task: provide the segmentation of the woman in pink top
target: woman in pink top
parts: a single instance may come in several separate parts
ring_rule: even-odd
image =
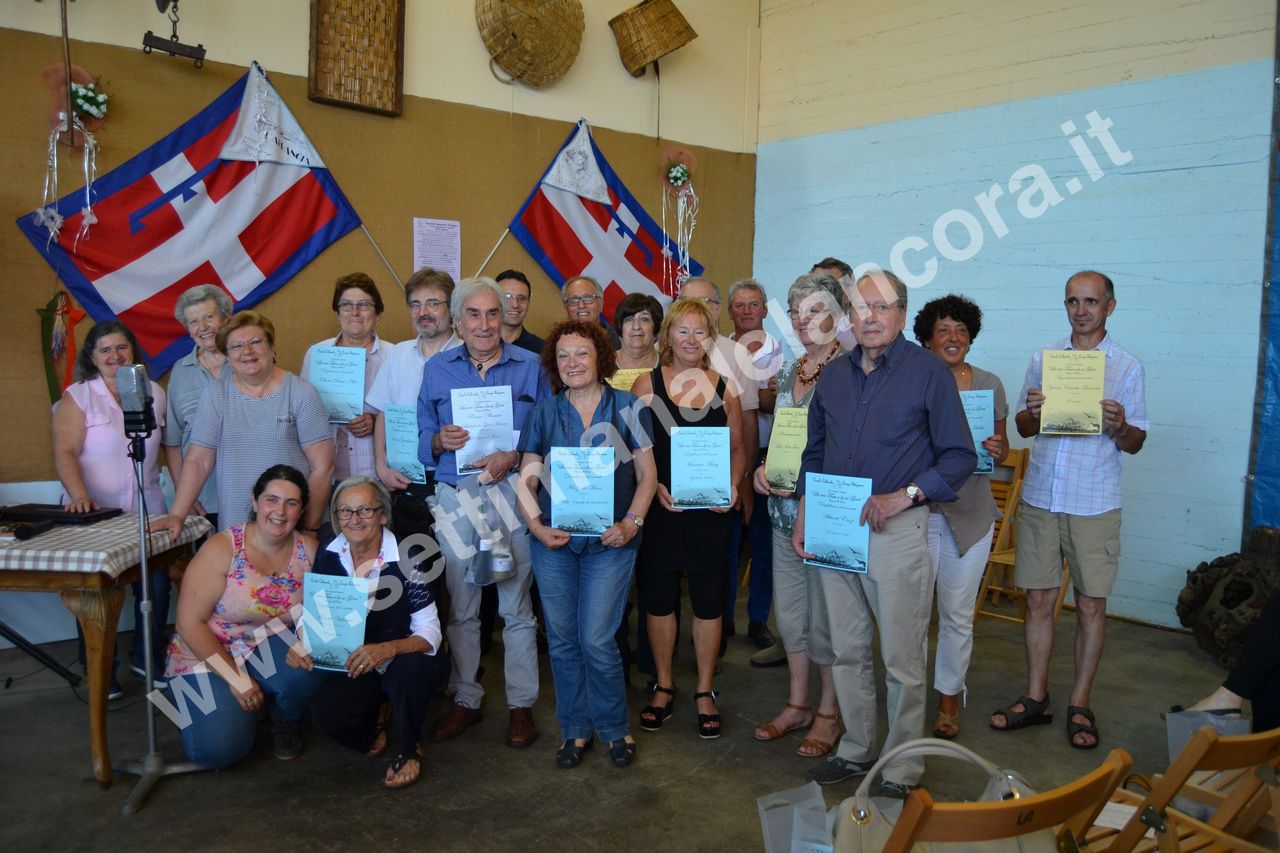
[[[140,350],[132,332],[116,320],[93,325],[75,362],[74,375],[77,381],[69,387],[53,409],[53,443],[55,468],[63,487],[61,502],[69,512],[80,513],[111,506],[135,513],[138,509],[133,463],[128,454],[130,439],[125,436],[123,414],[115,381],[120,367],[138,363]],[[143,485],[147,512],[157,516],[165,515],[167,508],[159,481],[160,440],[166,408],[166,394],[155,382],[150,382],[157,427],[145,441],[146,453],[143,469]],[[157,674],[161,669],[166,642],[163,633],[169,610],[170,582],[166,573],[151,574],[153,610],[153,658]],[[130,670],[140,678],[144,677],[145,660],[142,637],[142,618],[139,608],[141,581],[133,583],[135,598],[135,634]],[[112,700],[124,694],[114,676],[114,666],[108,694]],[[84,662],[83,643],[81,639],[80,662]]]
[[[252,749],[259,711],[267,707],[272,719],[274,755],[285,761],[299,756],[302,748],[298,724],[306,703],[324,676],[301,668],[301,659],[292,652],[294,611],[300,606],[304,575],[312,568],[317,542],[296,529],[310,496],[307,480],[296,468],[277,464],[263,472],[254,485],[251,517],[245,524],[234,524],[209,539],[188,565],[181,588],[175,637],[170,647],[166,673],[186,752],[193,762],[209,768],[223,768],[243,758]]]

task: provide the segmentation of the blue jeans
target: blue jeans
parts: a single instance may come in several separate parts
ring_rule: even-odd
[[[211,769],[224,768],[244,758],[252,749],[259,715],[243,710],[227,682],[215,673],[188,673],[168,680],[168,697],[180,715],[189,718],[179,723],[184,750],[193,762]],[[264,656],[263,666],[247,663],[249,674],[268,698],[267,705],[272,721],[290,721],[300,719],[310,697],[328,673],[320,670],[308,671],[289,667],[285,662],[289,645],[277,635],[271,635],[252,657]]]
[[[625,686],[620,656],[614,636],[622,620],[638,550],[607,548],[596,539],[575,539],[559,549],[549,549],[531,536],[533,569],[541,593],[556,699],[556,712],[563,740],[590,738],[594,732],[605,742],[616,740],[630,733]]]

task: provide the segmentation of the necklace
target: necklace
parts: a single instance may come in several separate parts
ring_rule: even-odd
[[[484,359],[472,358],[477,371],[481,371],[484,365],[501,355],[502,350],[501,346],[492,354]]]
[[[839,345],[834,345],[823,361],[810,373],[806,373],[802,366],[808,362],[809,358],[807,354],[801,358],[800,364],[797,365],[796,374],[797,378],[803,384],[807,385],[815,383],[820,376],[826,366],[832,361],[839,350]]]

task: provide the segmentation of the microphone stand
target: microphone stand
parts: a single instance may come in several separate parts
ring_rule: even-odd
[[[115,770],[140,777],[122,808],[122,814],[128,816],[138,811],[149,792],[162,777],[207,769],[191,762],[167,765],[157,745],[156,722],[156,709],[150,698],[154,690],[153,620],[152,615],[151,580],[148,568],[149,537],[147,527],[147,515],[144,490],[143,467],[146,452],[145,440],[156,429],[154,414],[149,404],[145,412],[125,412],[125,434],[131,440],[129,455],[133,461],[139,521],[140,563],[142,593],[140,607],[143,618],[142,632],[145,652],[146,720],[148,743],[148,752],[141,760],[113,765]]]

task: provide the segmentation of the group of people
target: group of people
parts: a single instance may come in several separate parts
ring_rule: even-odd
[[[155,487],[146,497],[156,527],[174,529],[188,513],[207,513],[218,529],[186,570],[165,671],[174,698],[212,689],[217,710],[195,715],[181,736],[193,761],[223,767],[248,753],[259,712],[270,712],[276,755],[289,759],[301,751],[298,720],[308,708],[318,728],[353,749],[378,755],[396,734],[387,785],[410,785],[421,772],[419,745],[432,698],[448,693],[452,704],[425,736],[433,742],[459,736],[482,718],[480,611],[485,585],[494,588],[502,621],[508,746],[525,748],[539,736],[532,711],[539,694],[534,587],[547,633],[560,735],[556,765],[575,768],[598,737],[614,765],[625,768],[638,754],[626,696],[631,588],[638,611],[634,664],[653,677],[638,726],[653,733],[670,724],[678,692],[673,665],[685,582],[697,668],[692,695],[698,735],[717,739],[724,726],[714,682],[729,637],[743,541],[751,548],[747,635],[761,648],[752,663],[787,663],[786,704],[753,734],[764,742],[804,729],[797,753],[822,760],[809,775],[824,785],[866,773],[879,753],[925,732],[927,638],[933,600],[939,609],[934,735],[956,737],[973,643],[972,616],[998,513],[974,447],[959,391],[992,390],[996,429],[980,445],[998,464],[1009,454],[1007,397],[999,379],[966,360],[983,322],[979,306],[956,294],[931,300],[914,317],[915,345],[906,339],[909,290],[888,270],[857,275],[839,259],[825,258],[790,285],[786,308],[798,349],[791,350],[762,329],[769,303],[763,286],[748,278],[727,291],[733,335],[718,332],[722,290],[706,276],[687,279],[670,306],[642,293],[624,297],[605,322],[603,289],[592,277],[571,278],[561,290],[566,317],[540,338],[524,327],[532,286],[518,270],[456,282],[441,270],[419,269],[404,286],[413,337],[392,346],[376,330],[385,306],[376,284],[361,272],[338,279],[331,299],[339,333],[316,346],[360,347],[365,351],[365,411],[335,426],[308,378],[314,347],[296,376],[275,364],[275,326],[259,312],[234,312],[223,290],[207,284],[183,293],[175,312],[196,345],[154,397],[161,445],[176,488],[171,507]],[[1070,746],[1092,749],[1100,739],[1088,697],[1103,647],[1105,601],[1118,570],[1121,455],[1140,451],[1148,428],[1141,364],[1105,332],[1116,298],[1108,277],[1088,270],[1068,279],[1064,303],[1072,333],[1048,349],[1099,349],[1106,354],[1102,433],[1090,436],[1040,435],[1042,353],[1036,351],[1013,409],[1019,435],[1035,439],[1020,509],[1016,584],[1027,589],[1027,690],[991,717],[991,727],[1010,730],[1053,720],[1047,683],[1056,593],[1067,558],[1077,601],[1076,679],[1065,718]],[[103,322],[90,331],[74,384],[54,411],[55,455],[68,509],[133,505],[114,376],[120,366],[140,359],[136,340],[124,325]],[[303,576],[309,571],[379,580],[364,639],[337,674],[318,671],[295,636]],[[812,472],[870,478],[873,492],[856,520],[871,530],[866,572],[850,573],[805,564],[805,475]],[[549,465],[554,447],[613,447],[613,517],[600,535],[582,536],[554,527]],[[692,427],[728,428],[732,492],[728,506],[687,510],[672,500],[672,431]],[[509,398],[515,435],[509,444],[458,465],[472,437],[454,414],[458,391],[486,388]],[[793,406],[808,409],[808,438],[795,491],[776,489],[764,475],[772,412]],[[419,468],[395,467],[388,451],[388,412],[416,414]],[[888,736],[878,740],[872,630],[886,667]],[[887,770],[881,792],[904,797],[923,771],[914,760]],[[810,697],[811,668],[818,666],[820,689],[816,709]],[[157,453],[148,454],[148,485],[158,485]],[[409,543],[430,533],[439,553]]]

